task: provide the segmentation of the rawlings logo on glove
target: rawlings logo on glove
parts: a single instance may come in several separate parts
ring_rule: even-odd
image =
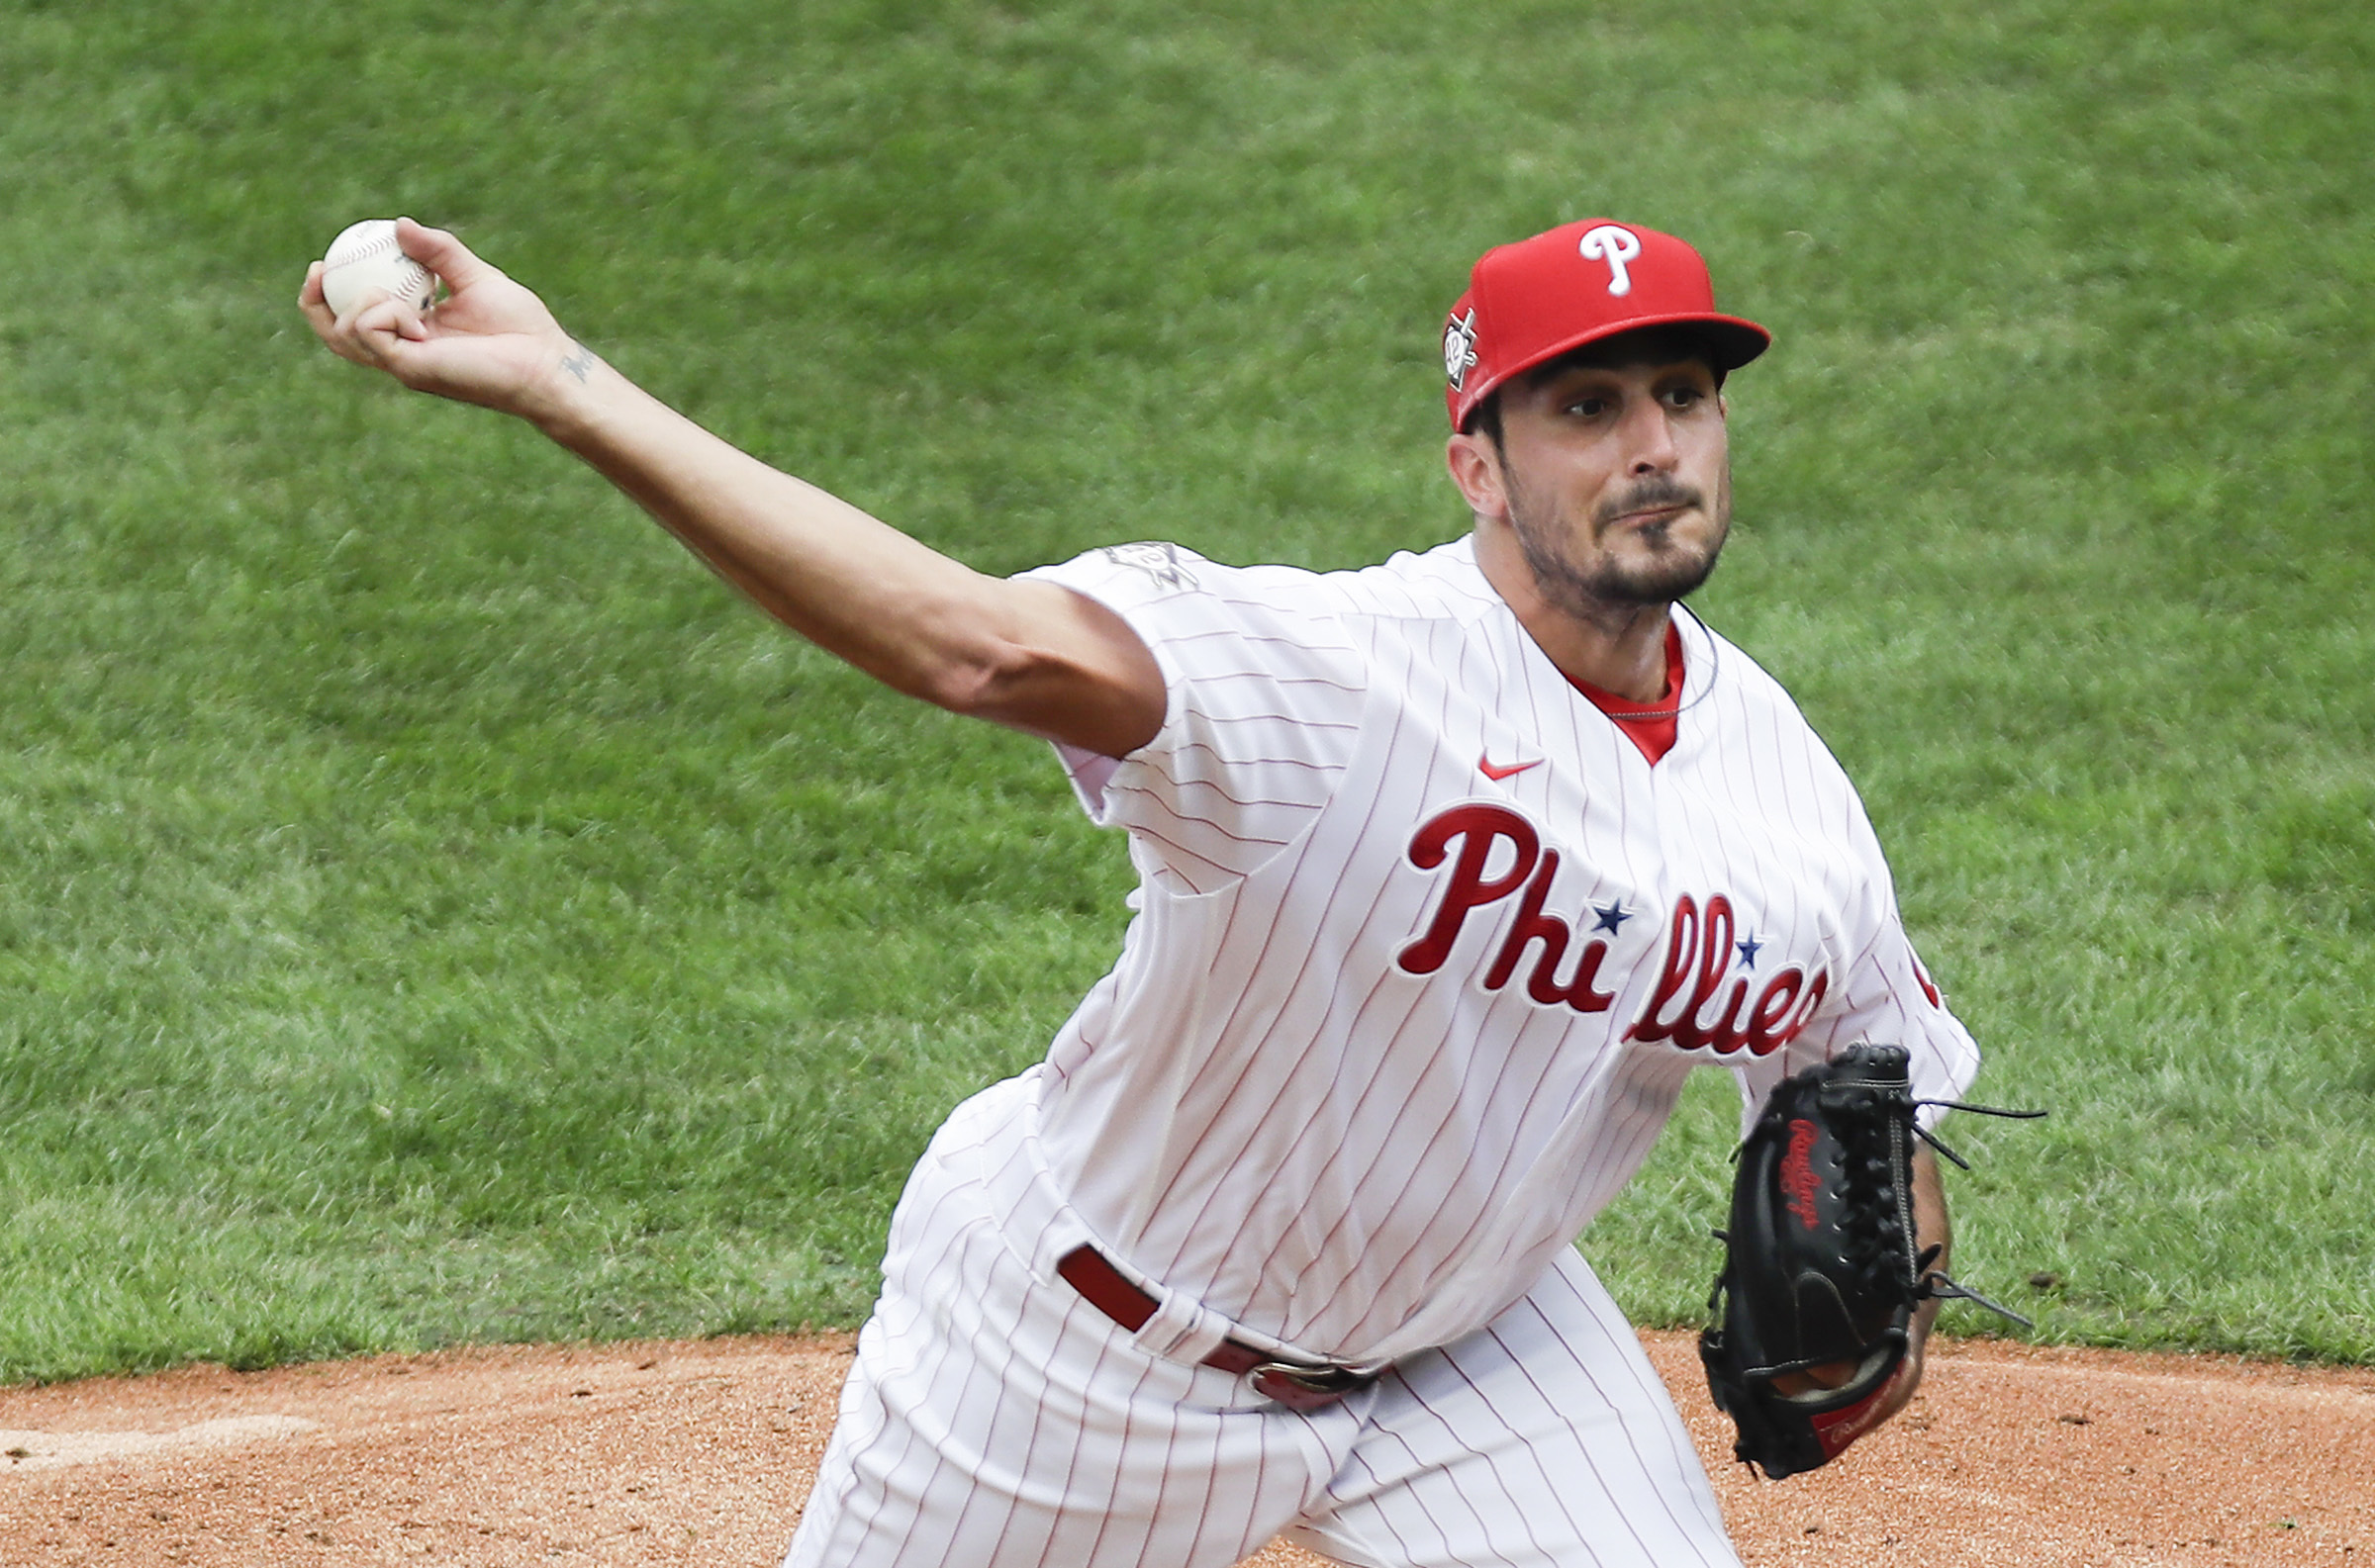
[[[1797,1119],[1790,1124],[1790,1145],[1782,1166],[1780,1179],[1788,1211],[1804,1229],[1813,1230],[1819,1222],[1815,1198],[1818,1181],[1812,1167],[1812,1152],[1820,1133],[1812,1122]]]
[[[1895,1046],[1857,1045],[1777,1084],[1739,1153],[1724,1263],[1710,1299],[1711,1324],[1698,1341],[1713,1399],[1738,1427],[1737,1456],[1776,1480],[1826,1463],[1878,1423],[1911,1347],[1911,1326],[1918,1304],[1936,1295],[1970,1299],[2026,1325],[2026,1321],[1935,1272],[1940,1247],[1918,1249],[1913,1209],[1913,1152],[1918,1139],[1960,1166],[1965,1162],[1917,1125],[1917,1106],[1929,1103],[2007,1117],[2043,1115],[1911,1098],[1907,1051]]]

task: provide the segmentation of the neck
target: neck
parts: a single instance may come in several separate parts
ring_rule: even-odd
[[[1636,702],[1655,702],[1664,694],[1666,680],[1665,632],[1670,620],[1670,603],[1619,602],[1545,593],[1506,528],[1478,527],[1473,542],[1481,572],[1541,650],[1565,676]]]

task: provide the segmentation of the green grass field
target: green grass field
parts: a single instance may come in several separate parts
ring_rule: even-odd
[[[322,353],[291,308],[304,265],[350,219],[402,211],[457,229],[621,367],[719,431],[987,570],[1009,571],[1123,538],[1174,538],[1220,559],[1353,565],[1465,527],[1440,464],[1439,321],[1477,249],[1562,220],[1606,213],[1692,235],[1778,347],[1732,383],[1741,524],[1702,610],[1784,679],[1865,789],[1924,954],[1991,1054],[1980,1097],[2053,1109],[2045,1124],[1949,1124],[1979,1170],[1952,1183],[1964,1277],[2038,1318],[2040,1339],[2375,1359],[2375,503],[2367,447],[2375,253],[2375,21],[2356,3],[1547,5],[766,3],[0,3],[0,1378],[46,1378],[213,1357],[241,1364],[468,1340],[703,1333],[855,1321],[903,1169],[957,1097],[1030,1061],[1118,940],[1122,846],[1086,828],[1042,747],[904,704],[775,631],[592,477],[519,427],[403,394]],[[1584,1245],[1644,1321],[1689,1322],[1704,1296],[1736,1097],[1705,1073],[1647,1172]]]

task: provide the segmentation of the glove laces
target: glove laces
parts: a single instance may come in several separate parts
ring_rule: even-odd
[[[1944,1248],[1936,1245],[1926,1249],[1917,1262],[1918,1296],[1964,1300],[1981,1307],[2027,1329],[2035,1329],[2034,1321],[1959,1283],[1947,1274],[1931,1267]],[[1926,1106],[1962,1111],[2008,1119],[2041,1119],[2049,1113],[2044,1110],[2015,1110],[1945,1099],[1923,1099],[1910,1102],[1915,1109]],[[1916,1120],[1909,1121],[1913,1132],[1922,1142],[1961,1169],[1970,1170],[1969,1162]]]

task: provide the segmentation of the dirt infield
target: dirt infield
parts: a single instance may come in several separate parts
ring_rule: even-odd
[[[780,1557],[822,1443],[849,1341],[834,1337],[484,1350],[238,1373],[207,1368],[0,1394],[0,1565],[772,1565]],[[2357,1564],[2375,1568],[2375,1372],[1951,1342],[1937,1346],[1925,1392],[1899,1420],[1825,1472],[1765,1485],[1731,1463],[1684,1336],[1644,1336],[1692,1426],[1748,1563],[1970,1565]],[[1317,1560],[1277,1546],[1255,1560],[1265,1568],[1307,1568]]]

